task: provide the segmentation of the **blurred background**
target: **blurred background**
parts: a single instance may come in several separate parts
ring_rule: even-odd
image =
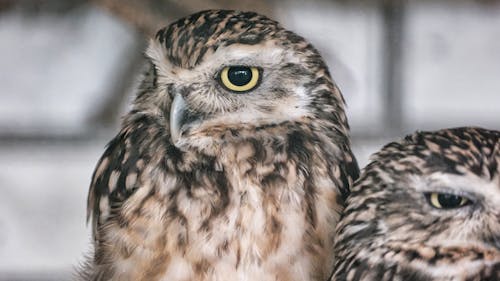
[[[355,153],[362,167],[367,163],[369,155],[387,142],[401,137],[416,130],[472,125],[500,129],[500,1],[462,1],[458,0],[416,1],[382,1],[316,0],[312,1],[192,0],[100,0],[18,1],[0,0],[0,280],[71,280],[73,270],[90,248],[89,228],[85,224],[86,197],[92,171],[106,144],[117,131],[121,115],[128,109],[143,61],[142,53],[148,38],[159,28],[178,18],[203,9],[223,8],[259,11],[279,21],[286,27],[308,38],[320,51],[326,60],[347,101]]]

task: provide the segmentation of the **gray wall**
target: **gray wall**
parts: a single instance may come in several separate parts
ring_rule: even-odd
[[[86,194],[94,166],[106,143],[117,130],[118,116],[126,110],[140,64],[140,53],[146,40],[130,26],[97,6],[81,5],[63,13],[24,10],[16,7],[0,11],[0,189],[0,280],[28,279],[69,280],[72,267],[82,260],[82,254],[89,249],[89,230],[85,224]],[[355,152],[362,166],[366,164],[369,155],[387,142],[415,130],[472,125],[500,129],[500,4],[494,0],[485,4],[469,1],[410,1],[403,7],[382,7],[371,2],[353,1],[285,1],[273,6],[274,17],[286,26],[309,39],[323,54],[347,101]],[[110,104],[111,118],[101,115]],[[117,92],[124,93],[122,100],[114,98]]]

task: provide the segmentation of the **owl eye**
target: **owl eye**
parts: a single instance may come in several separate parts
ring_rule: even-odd
[[[472,202],[468,198],[448,193],[438,193],[432,192],[434,193],[426,193],[426,195],[427,199],[431,206],[432,206],[438,209],[453,209],[462,207],[471,203]]]
[[[257,87],[260,81],[260,72],[257,67],[237,66],[227,66],[222,69],[219,79],[221,84],[227,89],[233,92],[242,93],[247,92]]]

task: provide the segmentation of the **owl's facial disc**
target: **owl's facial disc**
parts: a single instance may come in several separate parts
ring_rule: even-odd
[[[247,94],[259,86],[261,80],[262,72],[262,68],[240,65],[234,66],[225,66],[217,75],[216,81],[227,91],[232,94]],[[189,106],[185,99],[180,92],[174,93],[174,97],[170,109],[170,126],[171,140],[174,145],[179,145],[179,140],[183,134],[193,127],[202,122],[202,115],[207,117],[207,114],[202,114],[200,109],[196,110]]]
[[[234,44],[218,48],[215,52],[207,54],[200,63],[189,69],[181,65],[176,65],[165,58],[164,48],[154,43],[147,52],[156,67],[159,85],[168,85],[166,93],[170,98],[168,112],[171,141],[177,147],[189,146],[203,148],[229,142],[243,135],[233,136],[233,131],[250,130],[264,126],[304,120],[314,115],[310,104],[312,99],[310,82],[313,74],[303,63],[303,59],[300,54],[271,42],[261,45]]]

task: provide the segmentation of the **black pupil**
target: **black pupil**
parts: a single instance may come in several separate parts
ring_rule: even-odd
[[[250,68],[242,66],[236,66],[234,67],[230,67],[228,71],[228,78],[231,83],[237,86],[243,86],[247,84],[251,81],[252,77],[252,73]]]
[[[438,194],[438,200],[442,207],[445,208],[455,208],[460,206],[462,201],[462,197],[456,195],[450,194]]]

